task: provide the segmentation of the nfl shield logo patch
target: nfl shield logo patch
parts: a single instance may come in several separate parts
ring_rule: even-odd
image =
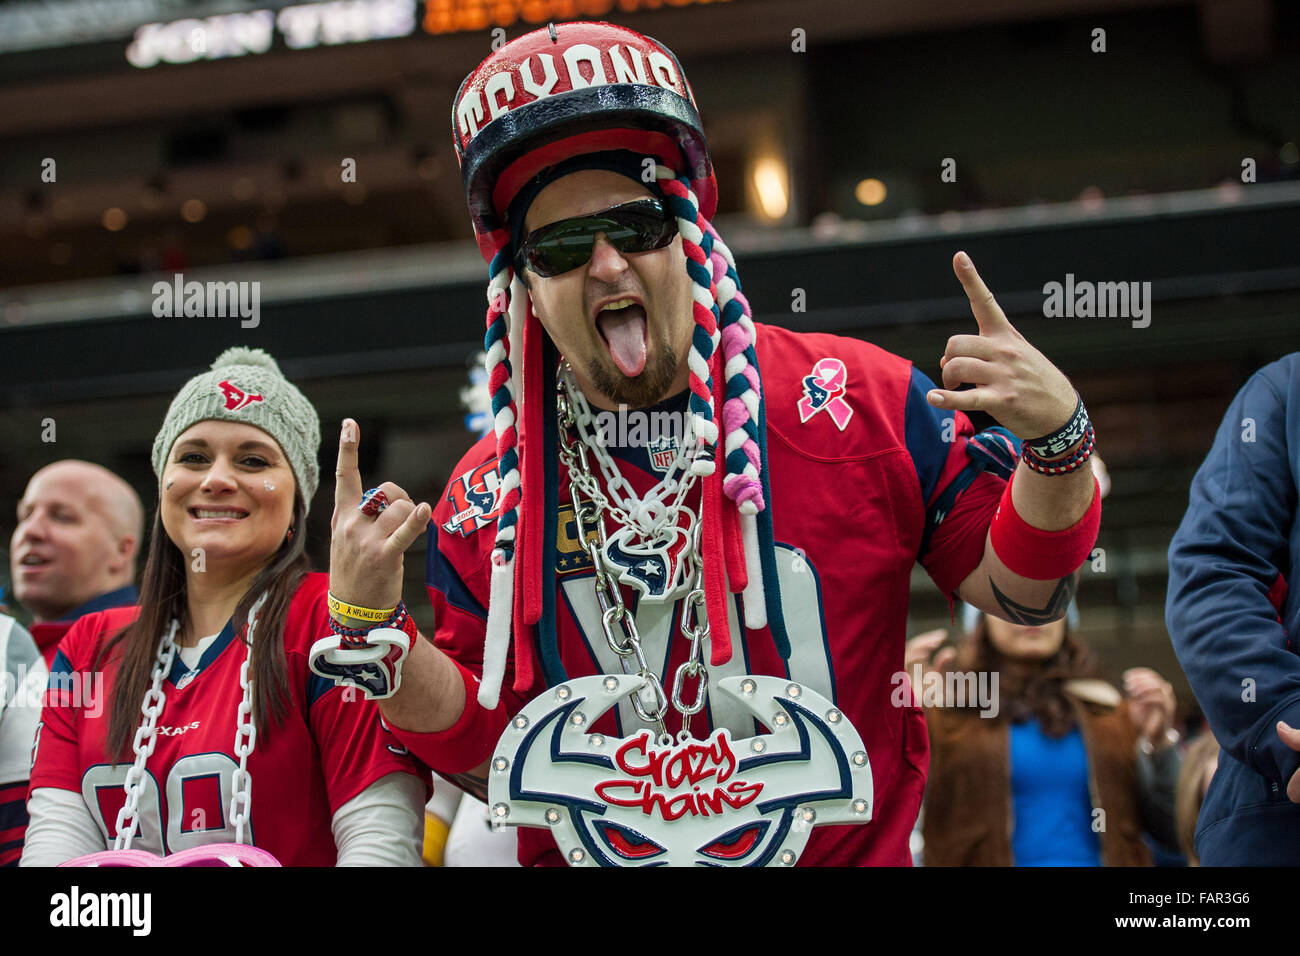
[[[668,438],[664,438],[646,447],[651,467],[656,473],[666,474],[670,471],[678,451],[677,444]]]

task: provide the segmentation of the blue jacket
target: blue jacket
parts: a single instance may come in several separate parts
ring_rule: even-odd
[[[1192,482],[1189,508],[1170,546],[1166,622],[1181,665],[1223,751],[1199,817],[1195,845],[1203,865],[1300,865],[1300,807],[1286,798],[1287,783],[1300,766],[1300,754],[1284,745],[1275,731],[1279,719],[1300,729],[1300,591],[1296,578],[1300,563],[1300,353],[1293,353],[1253,374],[1229,407],[1210,452]]]

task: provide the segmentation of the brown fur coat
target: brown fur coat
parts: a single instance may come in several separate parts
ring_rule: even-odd
[[[1008,723],[1000,718],[985,719],[975,711],[928,706],[925,711],[931,746],[930,772],[925,795],[923,827],[925,866],[1012,866],[1012,808]],[[1108,866],[1151,866],[1151,855],[1142,840],[1136,762],[1137,732],[1126,705],[1112,686],[1096,680],[1070,680],[1065,688],[1083,736],[1089,767],[1089,784],[1093,806],[1104,810],[1104,817],[1098,817],[1102,864]]]

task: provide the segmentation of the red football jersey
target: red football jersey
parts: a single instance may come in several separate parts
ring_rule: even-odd
[[[247,767],[252,779],[250,824],[245,839],[275,856],[284,865],[333,866],[338,855],[331,829],[332,813],[383,776],[397,772],[429,776],[381,722],[377,707],[357,693],[320,678],[309,669],[308,654],[315,640],[328,635],[327,574],[308,574],[291,601],[284,632],[290,703],[283,725],[259,726]],[[229,624],[191,671],[178,656],[162,687],[165,698],[139,804],[140,827],[132,847],[165,854],[204,844],[234,842],[236,833],[229,819],[232,775],[239,765],[234,752],[237,710],[243,696],[238,677],[247,652]],[[93,670],[99,647],[138,615],[138,607],[95,612],[78,620],[61,643],[51,673],[30,788],[55,787],[80,793],[111,847],[125,794],[123,784],[131,759],[113,766],[104,749],[119,651],[115,649],[100,673]]]
[[[816,827],[799,863],[909,865],[908,839],[920,805],[930,753],[921,709],[893,704],[903,666],[911,568],[919,560],[945,594],[951,596],[982,559],[987,531],[1006,482],[966,453],[973,429],[965,414],[940,412],[924,401],[931,384],[911,363],[862,341],[758,325],[757,352],[765,396],[772,514],[785,623],[793,649],[789,661],[781,659],[769,631],[747,632],[739,624],[736,598],[731,607],[732,660],[710,670],[710,681],[746,673],[788,677],[834,701],[861,734],[869,756],[875,795],[874,819],[867,825]],[[462,460],[431,521],[437,543],[429,552],[428,585],[439,623],[434,642],[476,676],[481,674],[489,571],[499,493],[493,437],[477,443]],[[567,678],[622,670],[603,636],[590,560],[578,543],[566,471],[560,466],[556,604],[558,652]],[[498,711],[483,715],[470,690],[467,713],[456,726],[439,734],[396,733],[435,769],[455,773],[488,759],[508,718],[545,688],[541,673],[526,694],[513,692],[513,660],[509,662]],[[682,605],[640,603],[635,610],[645,656],[670,690],[673,674],[690,652],[678,629]],[[620,454],[619,469],[639,495],[661,478],[672,456],[653,444],[633,454]],[[755,734],[754,720],[728,702],[713,696],[691,726],[696,738],[722,726],[741,738]],[[520,828],[520,862],[527,864],[562,862],[553,840],[544,831]],[[624,737],[642,727],[625,701],[591,729]],[[681,717],[670,708],[667,729],[677,732]],[[633,608],[633,591],[624,587],[624,601]],[[698,486],[689,502],[698,507]]]

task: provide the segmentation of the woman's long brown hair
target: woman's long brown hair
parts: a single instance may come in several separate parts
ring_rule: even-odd
[[[1090,650],[1067,628],[1061,646],[1055,654],[1041,661],[1024,661],[1007,657],[997,650],[989,637],[986,617],[981,615],[975,629],[960,650],[952,667],[961,670],[999,672],[1000,711],[997,719],[1017,723],[1036,717],[1044,734],[1056,738],[1064,737],[1075,724],[1074,711],[1064,691],[1064,683],[1069,679],[1093,677],[1097,674],[1096,662]]]
[[[142,575],[140,594],[141,615],[101,649],[94,665],[97,671],[116,648],[121,648],[110,709],[107,751],[113,761],[132,759],[130,748],[142,715],[141,706],[148,688],[160,641],[175,619],[180,634],[188,624],[185,557],[168,536],[156,508],[149,551]],[[281,724],[287,707],[288,689],[283,631],[290,600],[310,566],[305,550],[306,505],[296,491],[292,531],[237,604],[233,617],[236,633],[242,636],[249,610],[264,590],[269,597],[259,613],[249,666],[255,689],[253,716],[260,736],[268,726],[268,715]]]

